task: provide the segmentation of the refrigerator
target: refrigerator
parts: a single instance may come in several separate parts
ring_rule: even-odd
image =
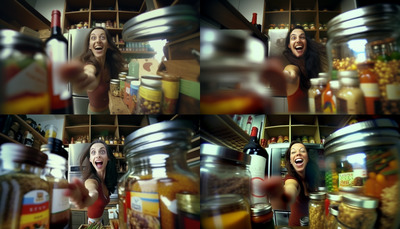
[[[88,35],[90,31],[90,29],[70,29],[67,34],[65,34],[66,37],[68,41],[68,60],[70,60],[78,58],[82,53],[85,47],[85,42]],[[68,87],[71,88],[72,92],[73,104],[74,114],[87,114],[89,102],[88,96],[86,90],[85,92],[77,93],[74,92],[72,86]]]
[[[266,149],[269,156],[268,165],[268,177],[275,176],[281,176],[283,180],[287,173],[284,160],[286,150],[289,148],[290,143],[277,143],[275,144],[270,144]],[[325,177],[324,173],[325,169],[324,158],[324,150],[323,145],[317,144],[303,143],[306,147],[308,154],[309,160],[312,160],[318,165],[320,173],[320,181],[319,186],[325,187]],[[275,225],[288,225],[289,221],[290,211],[290,207],[286,209],[281,209],[272,203],[271,203],[274,210],[274,219]]]
[[[289,29],[269,29],[268,32],[269,40],[268,55],[269,57],[274,56],[281,56],[285,48],[285,40]]]

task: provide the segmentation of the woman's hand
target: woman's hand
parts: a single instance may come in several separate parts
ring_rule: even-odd
[[[69,197],[70,197],[71,201],[77,208],[81,209],[87,206],[89,199],[89,192],[84,185],[79,179],[75,178],[73,182],[69,184],[68,185],[68,189],[63,194]]]
[[[267,195],[270,199],[271,203],[275,208],[280,209],[285,209],[287,208],[287,204],[290,204],[292,197],[288,194],[285,192],[285,188],[283,184],[282,179],[280,176],[273,176],[269,178],[267,177],[266,177],[263,184],[264,190],[265,190]]]
[[[294,65],[287,65],[284,69],[284,73],[288,82],[290,83],[294,82],[299,79],[300,75],[300,71],[298,67]]]
[[[98,84],[98,80],[96,80],[96,74],[95,76],[96,71],[95,67],[92,65],[83,65],[81,62],[77,61],[71,61],[71,62],[62,66],[60,70],[62,80],[67,82],[71,82],[72,84],[73,89],[75,92],[90,91],[94,90],[97,86]]]

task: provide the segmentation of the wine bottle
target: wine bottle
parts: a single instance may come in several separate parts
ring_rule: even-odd
[[[257,13],[253,13],[252,16],[252,22],[251,22],[253,26],[254,26],[259,30],[261,31],[261,24],[257,24]]]
[[[57,10],[52,10],[51,29],[51,33],[50,37],[46,40],[45,44],[46,52],[48,56],[48,69],[49,87],[51,94],[51,113],[56,114],[73,114],[73,108],[71,92],[68,88],[68,83],[62,82],[60,74],[60,66],[68,62],[67,51],[68,43],[66,39],[63,35],[61,31],[60,22],[60,17],[61,13]]]
[[[258,135],[258,127],[252,127],[250,138],[250,141],[244,146],[243,152],[251,156],[251,160],[250,164],[248,168],[250,171],[252,178],[251,196],[251,200],[252,204],[259,203],[267,203],[267,200],[265,192],[262,188],[262,183],[264,182],[264,178],[268,175],[268,168],[267,164],[268,160],[268,154],[264,148],[259,144],[257,135]]]

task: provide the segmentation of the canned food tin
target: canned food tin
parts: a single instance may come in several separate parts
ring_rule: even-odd
[[[48,88],[47,59],[44,49],[43,42],[39,39],[32,37],[10,30],[0,30],[0,81],[2,82],[0,88],[0,113],[18,114],[50,113],[50,97]]]

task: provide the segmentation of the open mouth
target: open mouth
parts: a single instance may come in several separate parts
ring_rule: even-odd
[[[101,161],[95,161],[95,164],[97,168],[102,168],[103,164],[103,162]]]
[[[303,50],[304,46],[300,45],[296,45],[295,48],[297,51]]]
[[[299,166],[303,165],[304,160],[300,158],[296,158],[298,159],[295,159],[295,163],[298,167]]]

